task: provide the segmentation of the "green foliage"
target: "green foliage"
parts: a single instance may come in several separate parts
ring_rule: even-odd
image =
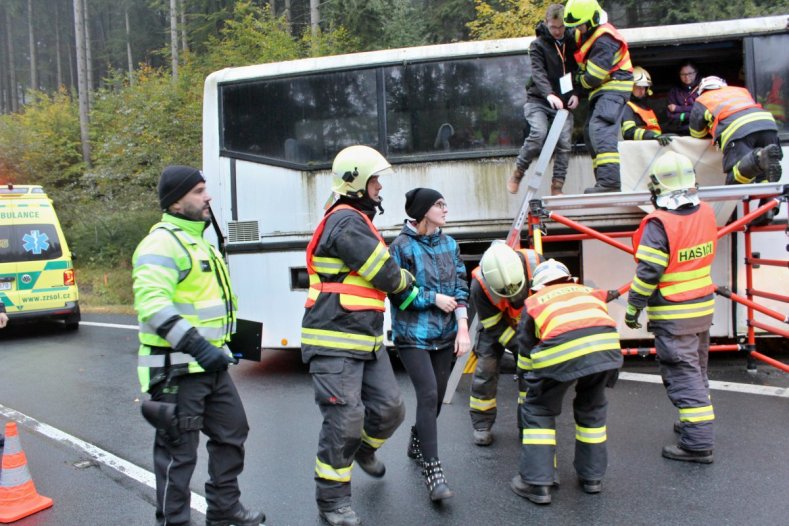
[[[504,38],[521,37],[534,34],[534,26],[544,18],[545,8],[542,2],[533,2],[529,0],[501,0],[499,9],[484,0],[475,0],[476,19],[467,24],[473,38],[481,40]]]
[[[88,311],[95,312],[109,309],[113,313],[133,314],[133,295],[130,262],[124,262],[115,266],[104,265],[86,264],[79,261],[75,261],[76,277],[80,295],[80,304],[83,312]]]
[[[620,4],[625,13],[625,20],[618,25],[622,27],[636,27],[675,24],[766,16],[786,14],[789,10],[789,0],[744,0],[740,2],[732,2],[721,0],[716,0],[701,2],[690,2],[678,3],[672,0],[654,0],[646,4],[638,0],[622,0]]]
[[[357,51],[361,48],[361,44],[360,40],[343,27],[338,27],[326,32],[318,31],[314,37],[310,31],[305,31],[300,42],[303,56],[310,57],[315,57],[340,54],[351,53]]]
[[[426,41],[434,43],[451,42],[467,40],[470,35],[465,23],[475,18],[475,8],[473,3],[466,0],[430,0],[425,3],[424,17],[426,29]]]

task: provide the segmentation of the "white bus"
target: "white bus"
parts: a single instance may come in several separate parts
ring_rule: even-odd
[[[402,227],[405,191],[420,186],[441,190],[450,206],[446,232],[457,239],[470,272],[492,240],[505,238],[523,197],[508,194],[504,185],[524,136],[524,85],[531,71],[527,50],[533,37],[522,38],[458,43],[360,53],[225,69],[211,74],[205,81],[203,120],[203,165],[239,302],[239,318],[262,323],[262,348],[299,348],[301,319],[308,286],[304,250],[322,215],[330,190],[332,157],[341,149],[352,144],[367,144],[383,152],[397,173],[382,179],[385,214],[375,220],[386,239],[392,239]],[[782,102],[775,107],[784,151],[784,182],[789,181],[789,128],[781,115],[786,113],[789,83],[789,36],[787,15],[706,23],[626,29],[621,32],[629,42],[633,63],[649,69],[654,83],[653,104],[659,115],[666,105],[666,93],[677,81],[680,61],[694,59],[702,75],[713,74],[747,87],[760,100],[778,89]],[[582,280],[602,288],[616,288],[631,278],[635,267],[631,256],[616,253],[598,241],[572,240],[544,244],[545,255],[562,259]],[[645,213],[639,206],[617,206],[591,210],[596,197],[590,194],[588,205],[575,210],[573,219],[605,231],[633,230]],[[694,156],[702,185],[723,185],[720,154],[707,141],[681,137],[669,146]],[[594,183],[591,161],[583,143],[584,105],[575,114],[574,150],[564,191],[571,195]],[[645,189],[642,175],[658,147],[655,140],[620,144],[623,160],[623,190]],[[716,264],[714,282],[742,292],[743,280],[738,280],[743,248],[723,240]],[[744,312],[720,297],[712,336],[733,339],[744,332]],[[786,258],[784,232],[762,233],[757,250]],[[647,339],[649,334],[623,327],[624,338]],[[785,274],[770,289],[789,296]],[[547,222],[549,234],[569,232],[563,225]],[[618,299],[611,307],[621,320],[624,302]],[[541,195],[546,195],[550,177],[544,177]],[[778,220],[786,221],[785,202]],[[730,213],[736,205],[734,201],[720,216]]]

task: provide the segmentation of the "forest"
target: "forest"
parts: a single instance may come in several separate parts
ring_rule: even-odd
[[[550,2],[519,0],[1,0],[0,5],[0,184],[41,184],[54,201],[76,260],[79,282],[94,304],[130,304],[129,259],[134,248],[158,217],[155,187],[161,169],[168,164],[201,165],[201,112],[203,81],[208,74],[221,68],[369,50],[459,41],[529,36]],[[636,27],[789,13],[789,0],[698,1],[694,2],[609,0],[599,2],[617,27]]]

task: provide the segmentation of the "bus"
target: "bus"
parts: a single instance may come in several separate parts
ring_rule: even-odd
[[[396,174],[382,178],[385,213],[374,221],[388,241],[399,233],[404,219],[404,193],[414,187],[432,187],[442,192],[450,206],[446,231],[456,239],[470,272],[493,239],[504,239],[521,205],[522,195],[509,195],[504,186],[524,137],[525,84],[530,74],[529,45],[533,37],[467,42],[367,52],[224,69],[210,74],[205,81],[203,117],[203,166],[220,236],[239,299],[239,318],[262,324],[262,348],[271,349],[299,348],[301,321],[308,285],[304,251],[331,193],[331,164],[336,152],[349,145],[364,144],[376,148],[392,163]],[[784,151],[783,182],[789,181],[789,128],[784,118],[789,89],[789,33],[786,15],[725,21],[624,29],[634,64],[647,68],[654,82],[652,103],[659,116],[665,108],[667,90],[677,82],[680,62],[692,58],[703,75],[716,75],[748,88],[760,102],[770,95]],[[581,130],[586,116],[584,103],[575,113],[574,147],[564,191],[588,202],[576,208],[574,219],[607,231],[634,229],[646,212],[639,206],[594,207],[595,195],[578,195],[595,180]],[[544,244],[545,256],[559,258],[584,282],[602,288],[617,288],[634,274],[633,256],[611,255],[605,245],[593,240],[571,240]],[[713,149],[709,140],[676,138],[670,146],[694,157],[701,185],[723,185],[721,154]],[[645,164],[656,156],[657,141],[621,142],[623,190],[645,189]],[[743,243],[722,241],[714,270],[713,281],[739,291],[744,287],[737,279]],[[741,309],[718,298],[712,336],[731,339],[741,335],[747,322]],[[786,247],[784,232],[767,232],[753,248],[765,254]],[[647,332],[623,328],[623,339],[649,339]],[[779,293],[789,280],[771,276],[771,290]],[[717,210],[723,224],[738,202]],[[624,301],[611,303],[613,315],[623,318]],[[566,227],[548,222],[545,227],[549,233],[562,233]],[[543,177],[540,195],[549,196],[550,177]],[[786,202],[775,221],[786,222]]]

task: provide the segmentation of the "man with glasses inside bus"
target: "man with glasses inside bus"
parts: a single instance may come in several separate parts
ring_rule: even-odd
[[[392,173],[390,164],[379,152],[367,146],[357,145],[342,149],[334,159],[332,191],[339,197],[319,223],[307,248],[306,256],[310,285],[302,323],[301,348],[303,361],[309,364],[317,404],[323,417],[315,465],[316,497],[320,517],[332,526],[353,526],[361,523],[351,506],[351,470],[353,461],[370,476],[379,478],[385,475],[385,466],[376,456],[376,452],[401,424],[405,415],[404,403],[383,340],[383,325],[386,293],[401,294],[405,299],[400,308],[405,308],[419,293],[412,275],[401,268],[390,255],[382,237],[371,221],[381,206],[379,175]]]
[[[584,193],[595,193],[620,191],[620,159],[618,151],[618,140],[623,112],[633,87],[633,69],[626,41],[613,25],[607,23],[607,15],[596,0],[569,0],[565,8],[564,21],[566,26],[576,28],[575,37],[576,50],[574,57],[579,66],[577,81],[581,88],[589,91],[589,106],[585,132],[585,141],[592,157],[596,182],[594,186],[586,189]]]
[[[572,85],[572,76],[577,69],[577,65],[572,57],[575,47],[571,32],[566,29],[563,21],[564,7],[560,4],[552,4],[547,9],[545,19],[537,25],[535,33],[537,37],[531,44],[529,50],[532,74],[527,86],[527,101],[524,107],[524,114],[529,127],[529,132],[518,155],[515,168],[507,183],[507,188],[510,193],[517,193],[520,182],[533,159],[539,156],[548,133],[549,126],[560,109],[574,110],[578,105],[579,101]],[[570,154],[573,125],[573,114],[569,112],[556,145],[551,190],[551,195],[560,195],[565,181]]]

